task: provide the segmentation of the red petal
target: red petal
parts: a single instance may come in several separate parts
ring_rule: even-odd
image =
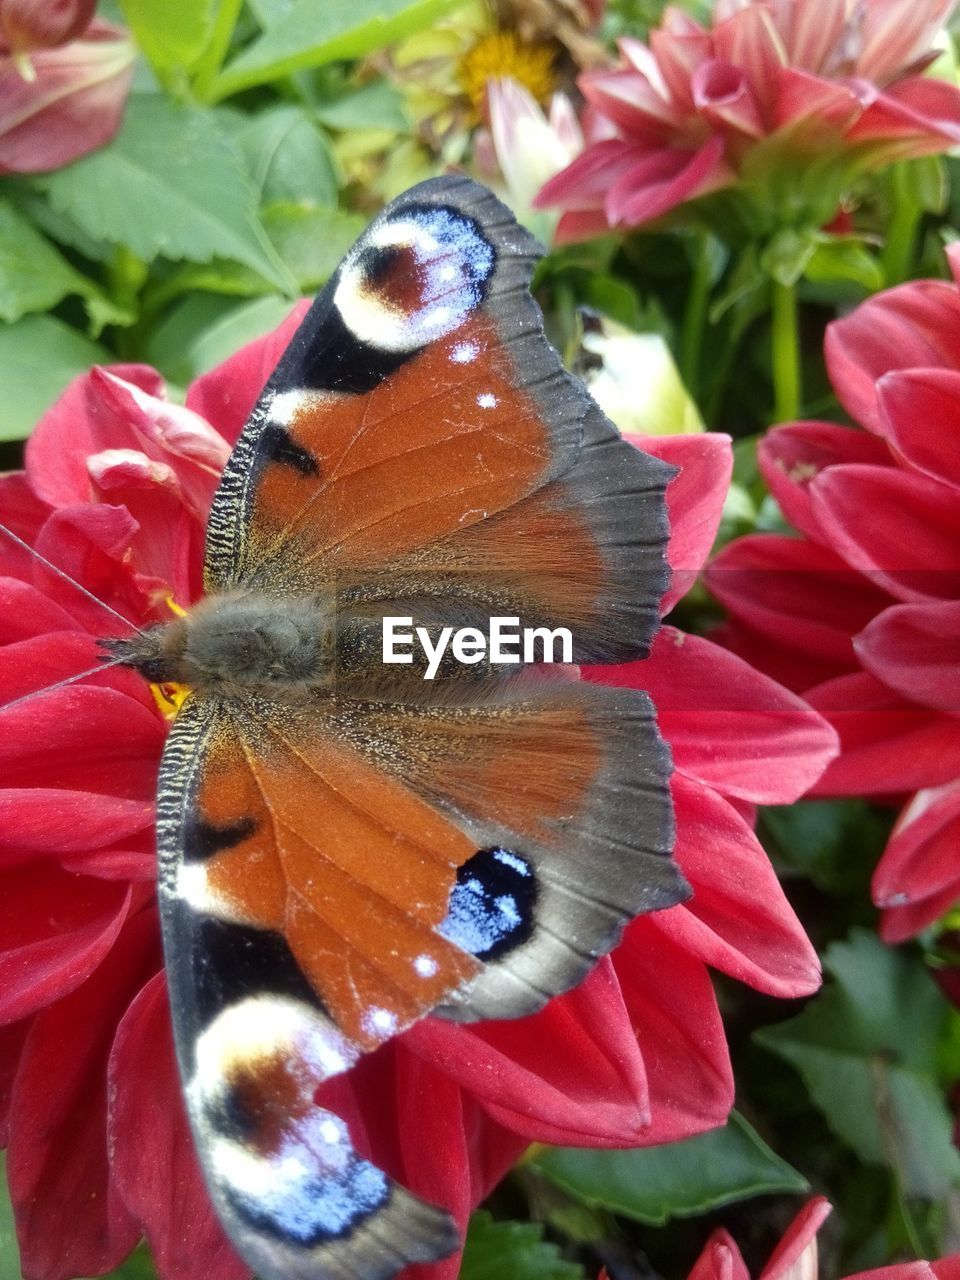
[[[647,1068],[652,1124],[633,1140],[639,1145],[656,1145],[689,1137],[724,1124],[733,1104],[734,1084],[723,1025],[706,967],[658,929],[653,917],[641,917],[628,928],[623,942],[614,954],[614,963]]]
[[[831,424],[811,421],[791,423],[768,431],[758,445],[758,462],[765,479],[788,522],[815,542],[823,542],[823,534],[811,509],[810,484],[825,468],[844,463],[868,463],[880,466],[893,463],[887,445],[867,433]]]
[[[865,672],[839,678],[809,691],[807,700],[830,721],[840,735],[841,751],[812,791],[816,795],[891,795],[946,783],[960,775],[960,737],[957,733],[956,719],[918,708],[878,682],[873,676]]]
[[[784,67],[780,69],[771,123],[774,131],[784,128],[803,129],[805,138],[807,129],[821,136],[826,132],[834,134],[841,133],[861,114],[862,106],[857,96],[848,86],[793,67]],[[796,144],[796,132],[791,132],[790,143]]]
[[[928,604],[892,606],[877,616],[856,639],[855,646],[863,667],[888,686],[910,700],[953,715],[960,715],[960,683],[957,676],[960,665],[960,602],[944,602]]]
[[[753,830],[726,800],[702,785],[675,774],[673,789],[677,826],[676,857],[695,894],[688,902],[652,916],[651,923],[692,955],[767,994],[784,997],[808,995],[820,988],[821,977],[818,957],[787,900],[768,859]]]
[[[74,685],[0,712],[0,774],[10,786],[57,786],[138,799],[154,799],[158,764],[165,736],[164,724],[156,709],[150,710],[140,701],[113,690]]]
[[[660,728],[672,749],[678,770],[727,795],[758,803],[786,803],[801,796],[817,779],[836,750],[836,739],[830,727],[801,700],[732,654],[705,639],[664,626],[655,641],[651,656],[642,662],[620,666],[584,668],[585,677],[603,683],[649,690],[657,709]]]
[[[60,633],[67,644],[66,636],[79,627],[74,617],[48,596],[29,583],[13,578],[0,578],[0,644],[5,646],[30,638],[43,641],[50,632]],[[80,645],[86,655],[95,654],[94,647],[86,634],[76,634],[75,650]],[[4,654],[4,663],[17,662],[14,654]],[[29,684],[31,673],[24,672]],[[85,665],[93,665],[91,659]],[[33,687],[39,687],[39,680]]]
[[[760,634],[732,618],[710,631],[710,639],[728,649],[793,692],[804,693],[808,688],[850,672],[850,664],[824,661],[815,654],[789,649],[769,637]]]
[[[960,868],[956,855],[960,834],[960,781],[954,780],[944,786],[919,792],[901,814],[884,854],[875,872],[872,886],[874,900],[881,908],[910,908],[910,932],[902,933],[891,920],[886,920],[885,933],[899,935],[897,940],[909,936],[937,917],[960,896]]]
[[[12,1097],[12,1091],[30,1021],[25,1020],[20,1022],[0,1027],[0,1149],[6,1148],[9,1141],[9,1114]]]
[[[922,1261],[906,1262],[858,1273],[845,1280],[960,1280],[960,1252],[933,1262]]]
[[[32,545],[38,531],[49,515],[49,507],[36,496],[23,473],[0,475],[0,510],[3,516],[3,524],[22,540]],[[35,557],[15,543],[0,530],[0,569],[5,574],[28,580],[32,578]]]
[[[873,582],[903,600],[960,597],[960,503],[957,492],[921,476],[890,468],[860,465],[831,466],[811,484],[811,499],[815,517],[830,545],[854,568],[871,575]]]
[[[737,620],[787,649],[849,669],[856,667],[852,637],[890,603],[890,596],[874,587],[867,577],[851,569],[829,550],[791,536],[760,534],[741,537],[722,550],[707,572],[707,586]]]
[[[157,920],[153,913],[133,920],[106,960],[77,991],[33,1019],[14,1086],[7,1167],[25,1280],[64,1280],[101,1274],[117,1266],[138,1241],[139,1229],[118,1196],[110,1175],[110,1155],[106,1133],[107,1061],[117,1025],[131,999],[157,969]],[[125,1141],[139,1143],[144,1137],[138,1130],[127,1134]]]
[[[889,373],[880,378],[877,385],[878,402],[886,425],[886,434],[893,445],[910,464],[934,479],[955,487],[960,483],[960,372],[942,369],[913,369],[906,371]]]
[[[668,148],[650,154],[632,167],[612,185],[605,202],[608,219],[611,225],[637,226],[660,217],[680,204],[719,189],[734,180],[734,175],[724,161],[724,138],[714,134],[696,151]]]
[[[825,341],[825,354],[831,379],[843,406],[852,418],[882,436],[886,428],[878,405],[876,383],[882,375],[895,370],[920,367],[960,368],[960,295],[955,285],[936,280],[917,280],[869,298],[846,316],[829,324]]]
[[[736,1244],[728,1232],[723,1228],[718,1228],[712,1233],[692,1269],[687,1280],[750,1280],[749,1272]]]
[[[666,497],[670,526],[670,540],[667,552],[673,579],[661,605],[661,613],[667,613],[690,588],[706,561],[716,536],[732,472],[733,458],[730,438],[722,433],[712,432],[687,436],[626,436],[631,443],[680,469],[678,474],[669,484]]]
[[[17,1021],[53,1003],[82,984],[110,952],[126,919],[131,899],[130,886],[67,873],[54,863],[47,861],[3,871],[0,881],[0,1023]]]
[[[932,78],[901,81],[879,94],[872,85],[867,91],[871,99],[859,119],[846,131],[846,142],[876,147],[875,163],[889,164],[894,161],[939,153],[960,142],[960,89],[944,81]]]
[[[586,99],[594,108],[616,124],[622,133],[633,142],[649,147],[662,147],[683,123],[682,113],[674,102],[654,85],[644,72],[633,68],[593,71],[582,76],[579,83]],[[638,42],[624,42],[634,45]]]
[[[162,1280],[194,1280],[199,1275],[211,1280],[242,1280],[250,1274],[249,1267],[238,1258],[224,1233],[210,1201],[193,1146],[174,1053],[164,975],[158,972],[138,994],[120,1021],[110,1057],[108,1075],[109,1100],[108,1140],[114,1153],[112,1168],[114,1183],[126,1207],[144,1231]]]
[[[760,1276],[760,1280],[793,1280],[798,1275],[815,1274],[816,1262],[816,1236],[820,1227],[832,1211],[832,1206],[825,1197],[817,1196],[810,1200],[793,1219]],[[806,1266],[801,1265],[801,1257],[808,1249],[812,1250]]]
[[[186,401],[187,408],[200,415],[232,446],[236,441],[262,390],[310,305],[307,300],[295,305],[286,320],[270,333],[246,345],[238,352],[196,380],[189,389]]]
[[[37,51],[29,57],[35,77],[25,80],[13,59],[0,58],[0,173],[38,173],[58,168],[105,144],[117,133],[130,87],[136,50],[122,29],[95,22],[84,38],[55,49]]]
[[[602,961],[580,987],[549,1003],[542,1012],[517,1022],[493,1022],[462,1028],[431,1018],[419,1024],[404,1036],[404,1043],[476,1096],[499,1123],[531,1139],[561,1144],[618,1145],[638,1139],[649,1119],[645,1075],[634,1032],[609,960]]]
[[[565,168],[544,184],[534,201],[534,208],[556,207],[566,211],[602,210],[606,195],[613,183],[643,161],[650,152],[646,146],[616,138],[608,138],[590,145]]]
[[[104,370],[96,370],[76,378],[41,419],[26,446],[26,464],[31,483],[39,496],[54,506],[70,506],[91,501],[93,494],[87,463],[88,456],[110,449],[128,448],[134,443],[129,422],[118,408],[116,397],[104,394]],[[117,364],[106,371],[152,396],[162,396],[165,390],[162,378],[149,366],[134,364]]]
[[[149,801],[100,796],[94,800],[88,792],[54,788],[0,788],[0,866],[46,853],[54,856],[101,848],[153,827],[154,805]]]
[[[743,69],[721,59],[712,59],[701,64],[692,78],[691,87],[695,106],[710,123],[721,128],[728,127],[735,134],[742,134],[754,139],[762,137],[765,131],[756,98]]]
[[[747,69],[762,111],[767,114],[772,103],[780,71],[787,63],[787,55],[779,32],[771,14],[765,7],[752,6],[739,8],[729,17],[715,25],[713,31],[715,54],[733,64]]]

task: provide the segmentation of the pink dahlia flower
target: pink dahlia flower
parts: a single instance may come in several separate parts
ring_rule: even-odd
[[[620,948],[578,988],[526,1020],[463,1026],[429,1018],[322,1089],[322,1103],[345,1117],[357,1147],[418,1194],[448,1207],[461,1224],[530,1140],[627,1147],[682,1138],[723,1123],[734,1096],[730,1064],[708,965],[780,997],[810,994],[820,982],[817,960],[748,821],[752,804],[790,801],[812,785],[835,750],[835,733],[804,702],[721,647],[669,628],[646,663],[591,671],[589,678],[650,688],[676,759],[677,857],[696,894],[690,902],[631,925]],[[145,1234],[164,1280],[237,1280],[244,1272],[212,1216],[190,1144],[173,1061],[154,887],[154,796],[157,766],[168,722],[152,690],[135,673],[116,668],[0,711],[0,813],[0,1124],[26,1280],[64,1280],[108,1272]],[[186,605],[198,597],[205,515],[227,452],[294,327],[295,318],[193,384],[184,409],[168,403],[158,374],[142,365],[97,369],[76,381],[42,420],[28,447],[25,473],[0,479],[0,503],[14,532],[138,625],[168,616],[169,599]],[[96,638],[113,630],[110,615],[17,546],[0,538],[0,697],[6,703],[95,662]],[[719,436],[645,441],[645,445],[682,468],[670,489],[675,580],[666,608],[689,586],[712,544],[731,467],[729,443]],[[456,1275],[455,1258],[429,1272],[437,1280]]]
[[[888,941],[900,941],[928,925],[960,898],[960,429],[960,293],[956,283],[921,279],[877,295],[829,327],[825,352],[830,376],[843,406],[865,431],[819,422],[796,422],[772,429],[760,446],[760,464],[768,485],[800,537],[752,534],[729,545],[714,562],[708,583],[732,616],[725,637],[733,648],[798,691],[838,728],[842,751],[813,790],[817,795],[907,796],[874,880],[874,899],[884,909],[883,932]],[[955,274],[960,274],[960,248],[947,254]]]
[[[537,204],[564,211],[556,237],[561,243],[586,238],[614,227],[635,227],[667,214],[684,203],[736,184],[751,204],[749,218],[763,217],[772,227],[796,224],[798,209],[806,206],[812,226],[829,222],[854,176],[898,159],[943,151],[960,141],[960,89],[919,74],[934,58],[931,42],[953,8],[954,0],[866,0],[853,6],[846,0],[717,0],[711,26],[703,27],[678,8],[669,7],[646,45],[631,37],[620,40],[623,63],[619,68],[585,73],[578,82],[589,105],[607,125],[607,137],[595,142],[542,188]]]

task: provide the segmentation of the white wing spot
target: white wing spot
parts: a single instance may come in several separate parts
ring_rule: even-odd
[[[438,970],[437,961],[430,956],[425,954],[421,954],[416,957],[414,961],[414,966],[418,974],[423,977],[427,978],[435,976]]]
[[[451,360],[455,363],[462,364],[469,363],[475,360],[479,354],[479,347],[477,343],[472,341],[458,343],[452,350],[451,355]]]
[[[477,396],[477,403],[479,407],[486,409],[493,409],[498,403],[498,398],[491,393],[482,393]]]

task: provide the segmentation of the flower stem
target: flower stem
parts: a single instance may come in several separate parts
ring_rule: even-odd
[[[917,233],[923,216],[923,209],[910,190],[901,165],[893,171],[891,182],[894,204],[885,243],[881,255],[881,262],[884,272],[887,287],[903,283],[912,275],[911,266],[916,246]]]
[[[696,246],[690,290],[687,298],[682,322],[680,356],[680,372],[687,391],[696,401],[700,388],[700,360],[711,282],[711,264],[710,239],[707,232],[697,232]]]
[[[795,285],[774,280],[772,284],[772,365],[774,392],[774,419],[778,422],[792,421],[799,416],[801,401],[801,377],[797,301]]]
[[[230,42],[242,8],[242,0],[221,0],[210,40],[194,74],[193,91],[196,98],[201,102],[206,102],[209,98],[211,86],[222,66],[230,47]]]

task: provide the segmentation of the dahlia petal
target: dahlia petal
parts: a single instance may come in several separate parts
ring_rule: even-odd
[[[633,1140],[639,1145],[655,1145],[680,1140],[725,1124],[733,1103],[734,1083],[725,1034],[710,978],[704,965],[656,927],[652,917],[640,917],[630,925],[612,958],[646,1066],[650,1095],[651,1125]]]
[[[175,1058],[164,975],[158,972],[142,989],[121,1018],[111,1050],[108,1069],[108,1141],[113,1152],[111,1168],[114,1183],[123,1203],[145,1234],[162,1280],[193,1280],[198,1274],[213,1280],[245,1280],[251,1270],[237,1256],[224,1233],[209,1198],[192,1142]]]
[[[750,1280],[749,1271],[734,1240],[724,1228],[717,1228],[712,1232],[689,1274],[688,1280]]]
[[[960,717],[960,601],[944,601],[930,604],[894,606],[877,615],[853,643],[864,668],[888,686],[912,701]]]
[[[534,207],[539,209],[555,207],[565,211],[602,211],[606,195],[612,185],[650,155],[648,147],[616,138],[603,140],[590,145],[565,168],[546,182],[534,199]]]
[[[820,1227],[832,1211],[832,1206],[825,1197],[817,1196],[808,1201],[791,1222],[760,1275],[759,1280],[800,1280],[800,1276],[816,1276],[817,1260],[816,1236]]]
[[[874,873],[872,890],[875,903],[882,908],[914,907],[913,916],[927,908],[926,924],[937,918],[947,906],[960,897],[960,868],[956,855],[960,834],[960,780],[955,779],[945,785],[918,792],[901,814],[883,856]]]
[[[56,788],[5,788],[0,788],[0,865],[5,866],[46,853],[54,857],[97,848],[122,840],[152,827],[155,807],[151,802],[103,795],[94,797],[87,792]]]
[[[157,770],[165,736],[164,724],[156,710],[118,690],[72,686],[0,712],[0,775],[9,786],[57,786],[131,798],[154,798]]]
[[[878,404],[885,424],[885,433],[891,444],[910,465],[931,478],[956,487],[960,486],[960,371],[940,369],[912,369],[888,373],[879,379],[877,385]]]
[[[499,1123],[531,1139],[565,1145],[622,1145],[639,1137],[650,1120],[644,1066],[610,959],[603,960],[580,986],[549,1003],[541,1012],[518,1022],[492,1022],[461,1028],[438,1019],[427,1019],[407,1032],[404,1043],[475,1096]]]
[[[0,476],[0,510],[3,524],[26,543],[32,544],[37,532],[50,514],[50,507],[35,495],[23,472]],[[0,570],[5,574],[27,580],[32,578],[35,557],[15,543],[0,530]]]
[[[854,1274],[845,1280],[960,1280],[960,1252],[932,1262],[924,1261],[906,1262]]]
[[[894,464],[888,445],[868,433],[828,423],[802,420],[768,430],[758,446],[757,456],[760,470],[788,522],[815,542],[823,542],[823,536],[811,507],[810,486],[813,479],[828,467],[840,464],[859,463],[881,466]]]
[[[788,6],[788,30],[786,41],[790,65],[811,73],[823,71],[825,62],[838,47],[847,15],[847,0],[816,0],[815,3],[795,3]]]
[[[869,102],[860,116],[846,131],[846,142],[875,149],[875,161],[885,165],[895,161],[939,153],[960,142],[960,89],[943,81],[931,79],[902,82],[881,94],[871,88]]]
[[[919,708],[863,671],[833,680],[810,690],[806,699],[834,726],[840,737],[841,751],[812,789],[814,795],[891,795],[946,783],[960,775],[960,742],[956,719]]]
[[[82,986],[32,1020],[13,1089],[7,1169],[25,1280],[71,1280],[75,1277],[100,1275],[116,1267],[137,1243],[140,1231],[118,1195],[111,1176],[106,1129],[107,1062],[116,1027],[133,996],[157,969],[157,921],[153,913],[132,920],[105,961]]]
[[[0,645],[0,710],[14,700],[30,695],[54,694],[53,685],[87,671],[103,660],[93,638],[83,632],[50,630],[45,633]],[[127,695],[148,708],[153,708],[155,704],[142,677],[131,669],[113,665],[83,676],[84,687],[110,688]],[[31,596],[14,593],[13,598],[27,605],[31,604]],[[6,596],[0,580],[0,609]]]
[[[826,130],[835,135],[843,132],[861,114],[862,106],[857,96],[849,86],[808,73],[795,67],[782,67],[778,76],[777,89],[772,111],[771,124],[773,131],[786,128],[794,130],[799,126],[808,125],[811,131],[822,132]],[[835,0],[841,6],[844,0]]]
[[[875,1],[864,10],[861,31],[862,44],[857,56],[858,74],[882,84],[902,72],[926,52],[954,7],[952,0],[884,0],[881,4]]]
[[[118,131],[131,82],[136,51],[132,41],[122,29],[95,21],[83,38],[58,48],[38,50],[29,56],[34,78],[25,80],[13,58],[0,58],[0,173],[39,173],[56,169],[107,143]]]
[[[610,229],[605,212],[601,210],[585,210],[583,211],[568,211],[561,215],[554,234],[554,243],[559,246],[577,243],[606,234]]]
[[[910,368],[960,368],[960,295],[955,285],[939,280],[915,280],[867,299],[849,314],[828,325],[824,348],[829,374],[840,401],[852,418],[881,436],[886,428],[878,402],[876,385],[879,378],[888,372]]]
[[[813,686],[849,673],[851,664],[824,661],[815,654],[787,648],[768,636],[762,635],[732,616],[722,624],[710,630],[710,639],[736,654],[756,669],[761,670],[789,690],[802,694]]]
[[[6,1148],[9,1142],[9,1115],[12,1098],[12,1090],[30,1023],[29,1019],[0,1027],[0,1149]]]
[[[722,433],[711,432],[687,436],[625,436],[629,441],[645,451],[679,468],[679,473],[669,484],[666,497],[670,528],[670,538],[667,553],[672,575],[671,582],[661,605],[661,613],[666,614],[689,590],[706,561],[716,536],[732,472],[733,458],[730,438]]]
[[[93,496],[86,462],[87,456],[110,449],[128,447],[132,441],[129,429],[117,411],[115,399],[104,394],[102,371],[92,371],[73,380],[59,398],[41,418],[26,445],[26,463],[31,485],[40,499],[55,507],[89,502]],[[160,397],[164,390],[163,379],[149,366],[134,364],[117,364],[109,367],[109,372],[148,395]]]
[[[764,135],[765,127],[753,92],[743,69],[720,59],[712,59],[701,64],[694,75],[691,83],[694,105],[709,122],[719,127],[728,126],[736,132],[756,139]]]
[[[693,104],[690,81],[699,64],[711,56],[712,46],[709,35],[697,24],[691,20],[689,27],[682,29],[675,23],[670,25],[665,14],[660,27],[650,30],[648,37],[650,48],[669,94],[682,110],[692,110]]]
[[[6,577],[0,579],[0,645],[9,646],[30,639],[43,640],[47,634],[55,632],[63,636],[73,633],[86,655],[91,653],[90,639],[85,635],[77,632],[77,621],[48,595],[26,582]],[[8,661],[13,655],[7,655],[3,661]]]
[[[307,299],[294,306],[286,319],[272,332],[247,344],[225,361],[193,382],[186,397],[186,407],[208,423],[232,447],[235,443],[262,390],[310,305]]]
[[[15,1022],[61,999],[85,981],[110,952],[125,921],[131,901],[131,887],[67,873],[51,861],[30,864],[0,872],[0,947],[0,1023]]]
[[[714,560],[706,573],[707,586],[733,617],[781,646],[848,670],[856,668],[852,637],[891,601],[889,596],[823,546],[783,535],[746,535],[727,545]]]
[[[853,567],[871,576],[872,581],[902,600],[960,597],[960,506],[956,491],[922,476],[891,468],[854,464],[828,468],[809,485],[814,517],[832,547]]]
[[[764,851],[750,825],[721,797],[705,786],[675,774],[673,785],[677,825],[676,858],[695,895],[688,902],[651,916],[651,924],[691,955],[766,994],[782,997],[809,995],[820,987],[821,975],[817,955],[787,899]]]
[[[683,114],[667,95],[666,86],[656,86],[646,73],[633,69],[615,69],[585,73],[578,82],[586,100],[601,113],[616,124],[623,133],[633,141],[656,147],[662,147],[683,123]]]
[[[774,99],[780,71],[788,62],[787,52],[772,16],[766,7],[751,5],[738,10],[726,19],[715,23],[713,30],[713,42],[716,56],[746,70],[763,115],[768,118]]]
[[[670,745],[678,771],[727,795],[756,803],[788,803],[803,794],[819,777],[836,751],[835,733],[807,704],[732,654],[705,639],[664,626],[655,641],[650,657],[642,662],[620,666],[583,668],[585,677],[597,682],[649,690],[657,710],[661,731]]]
[[[731,182],[734,176],[724,161],[724,139],[719,135],[713,135],[696,151],[667,148],[650,154],[615,182],[607,195],[606,210],[611,225],[636,226],[661,216],[680,204],[717,190]]]

